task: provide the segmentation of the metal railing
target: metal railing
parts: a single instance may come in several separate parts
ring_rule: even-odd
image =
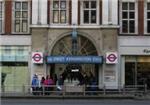
[[[72,95],[89,96],[94,96],[111,95],[120,95],[124,96],[129,95],[143,95],[150,94],[150,92],[147,87],[147,85],[133,85],[114,87],[111,86],[111,87],[103,85],[104,86],[93,86],[87,85],[89,86],[84,85],[80,86],[73,86],[69,85],[65,86],[59,86],[55,85],[49,86],[34,86],[34,87],[27,85],[23,85],[21,86],[2,86],[1,93],[2,96],[65,96]]]

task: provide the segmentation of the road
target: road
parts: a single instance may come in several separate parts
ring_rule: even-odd
[[[53,100],[55,99],[51,100],[53,99],[2,99],[4,100],[0,100],[2,101],[1,105],[150,105],[150,100],[115,100],[117,99],[113,100],[104,100],[102,99],[96,100],[90,99],[92,100],[88,99],[79,100],[75,99],[61,99],[57,100],[59,99]]]

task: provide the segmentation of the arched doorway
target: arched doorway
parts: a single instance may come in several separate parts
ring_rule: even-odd
[[[69,79],[74,80],[82,81],[82,76],[85,75],[89,77],[90,78],[95,78],[98,84],[98,71],[100,66],[99,64],[81,63],[83,64],[78,63],[58,64],[54,63],[56,64],[49,64],[50,75],[51,73],[52,77],[55,73],[59,78],[59,75],[64,74],[64,80],[68,81],[69,83]],[[66,36],[57,41],[53,48],[51,52],[51,56],[68,56],[73,55],[72,43],[72,39],[71,35],[67,35],[69,36]],[[76,56],[97,56],[98,54],[96,48],[92,42],[87,38],[83,36],[79,35],[78,35],[77,39],[76,52]]]

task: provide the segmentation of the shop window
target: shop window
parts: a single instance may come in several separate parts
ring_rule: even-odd
[[[11,55],[12,49],[11,51],[11,47],[7,46],[5,46],[4,49],[4,54],[9,55]]]
[[[13,27],[13,32],[16,33],[22,34],[27,33],[29,33],[29,2],[27,1],[15,1],[13,4],[13,24],[14,22]]]
[[[150,1],[146,1],[145,4],[145,23],[144,21],[145,25],[144,24],[145,27],[145,31],[146,35],[148,33],[150,33]]]
[[[81,3],[81,20],[82,24],[98,24],[99,14],[98,16],[99,4],[98,6],[99,2],[98,0],[83,0]]]
[[[24,55],[25,50],[24,47],[19,47],[16,52],[17,52],[18,55]]]
[[[120,33],[123,34],[136,34],[137,32],[137,24],[138,26],[137,21],[137,11],[138,13],[137,6],[137,2],[132,2],[120,1],[120,26],[121,24]]]
[[[1,65],[2,63],[1,70],[2,80],[1,84],[2,88],[1,86],[2,91],[9,92],[21,92],[25,90],[27,93],[28,89],[26,87],[25,89],[21,88],[25,85],[26,85],[30,84],[28,82],[29,74],[28,67],[28,63],[26,62],[2,62]]]
[[[149,87],[147,88],[150,89],[150,81],[149,83],[150,79],[150,57],[146,56],[126,56],[125,59],[126,57],[125,64],[125,85],[131,85],[144,86],[145,84]]]
[[[4,19],[4,4],[1,0],[0,3],[0,33],[3,33],[3,28],[4,26],[3,27],[4,23],[3,25]]]
[[[51,19],[52,23],[57,24],[66,24],[68,21],[68,16],[67,18],[68,14],[68,0],[52,0],[52,21]]]
[[[135,85],[135,79],[136,81],[135,76],[135,62],[126,62],[125,65],[125,85]]]
[[[1,48],[1,53],[2,57],[1,55],[1,61],[8,61],[13,62],[20,61],[18,62],[24,61],[24,62],[28,61],[28,50],[29,52],[28,47],[24,46],[4,46],[2,47]]]

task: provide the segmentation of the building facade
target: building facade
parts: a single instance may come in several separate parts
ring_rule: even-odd
[[[55,73],[59,78],[59,75],[65,72],[68,76],[72,71],[74,79],[78,78],[77,73],[85,74],[89,76],[92,74],[97,82],[97,85],[101,88],[105,86],[110,89],[117,89],[126,85],[133,85],[138,84],[139,74],[146,73],[146,78],[149,78],[149,46],[150,45],[149,41],[150,23],[149,15],[150,11],[149,8],[150,0],[77,0],[13,0],[9,1],[5,0],[0,0],[0,41],[1,39],[0,48],[2,73],[5,78],[3,85],[8,86],[12,83],[14,84],[6,90],[13,90],[14,85],[30,85],[33,74],[38,74],[39,78],[43,76],[49,75],[53,76]]]
[[[37,64],[32,64],[32,72],[42,75],[50,74],[52,77],[55,73],[58,76],[66,71],[69,75],[69,71],[74,69],[78,69],[82,74],[86,73],[89,77],[92,72],[97,81],[97,85],[101,87],[105,85],[109,87],[117,88],[118,86],[117,68],[117,64],[110,65],[105,63],[105,58],[106,52],[118,52],[117,46],[118,26],[117,11],[118,6],[117,5],[119,1],[115,0],[112,3],[108,0],[102,0],[104,1],[98,0],[63,0],[65,1],[57,0],[51,0],[49,1],[45,0],[37,2],[37,0],[32,0],[32,4],[38,4],[36,5],[32,5],[32,13],[35,13],[32,17],[31,33],[32,45],[32,52],[42,52],[47,58],[55,61],[44,61],[43,64],[35,65]],[[102,60],[98,63],[82,61],[82,59],[89,59],[92,57],[100,57]],[[63,59],[73,59],[71,60],[79,59],[73,62],[71,61],[62,61],[62,56],[64,57]],[[77,33],[76,34],[74,39],[73,32]],[[116,7],[112,9],[112,6]],[[113,14],[116,14],[114,18]],[[88,58],[83,58],[86,56]],[[69,58],[74,57],[76,58]],[[74,42],[75,39],[75,44]],[[51,58],[54,57],[56,58]]]
[[[149,21],[150,11],[149,13],[150,7],[150,1],[148,0],[122,0],[119,5],[120,7],[120,31],[118,40],[120,60],[120,68],[119,66],[120,71],[120,75],[121,79],[120,84],[123,85],[142,85],[147,84],[147,85],[149,89],[150,85],[148,81],[150,80],[150,70],[149,50],[150,42],[149,44],[150,39],[149,34],[150,36],[150,29],[149,25],[150,25]]]

